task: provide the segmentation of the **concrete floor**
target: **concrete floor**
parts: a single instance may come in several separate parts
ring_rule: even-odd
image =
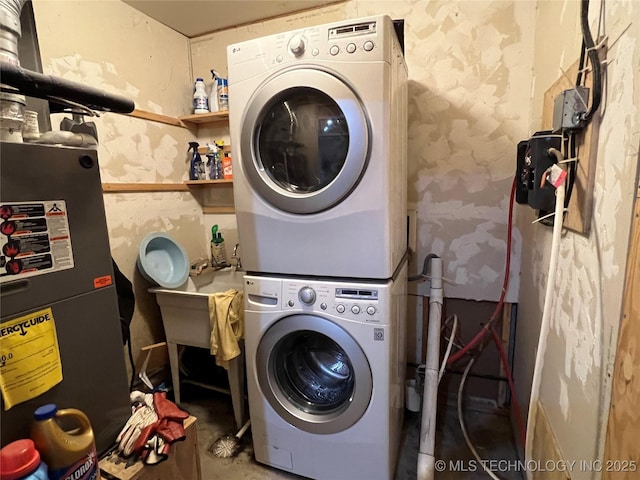
[[[185,384],[182,388],[182,407],[197,418],[197,428],[203,480],[256,480],[301,479],[301,477],[257,463],[253,457],[250,429],[242,438],[242,450],[235,458],[227,459],[218,458],[208,451],[213,442],[222,435],[236,433],[230,397],[216,392]],[[472,480],[490,478],[482,470],[479,464],[469,463],[473,457],[464,441],[458,422],[455,404],[442,406],[439,411],[436,458],[447,461],[447,469],[435,475],[437,480]],[[466,414],[467,428],[482,459],[507,460],[515,461],[517,457],[510,424],[506,416],[490,413],[468,410]],[[419,414],[406,412],[404,429],[405,433],[395,480],[415,480],[420,424]],[[498,475],[503,480],[520,480],[524,477],[516,469],[503,465]],[[357,479],[334,479],[339,480],[361,480]],[[475,464],[477,471],[472,471]]]

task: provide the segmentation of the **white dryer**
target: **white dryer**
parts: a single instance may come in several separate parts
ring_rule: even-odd
[[[402,52],[390,18],[385,15],[301,29],[228,46],[230,129],[234,167],[234,196],[243,263],[247,271],[286,274],[389,279],[398,265],[407,245],[406,206],[407,184],[407,71]]]
[[[259,462],[314,479],[338,480],[345,479],[390,480],[394,477],[400,444],[404,404],[406,280],[406,262],[394,279],[383,282],[358,282],[322,281],[245,275],[245,340],[249,402],[255,458]]]

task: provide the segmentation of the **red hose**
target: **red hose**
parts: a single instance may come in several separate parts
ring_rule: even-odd
[[[490,329],[494,341],[498,349],[503,366],[506,373],[507,379],[511,393],[511,396],[515,412],[516,422],[519,433],[519,436],[523,449],[526,444],[526,432],[518,400],[512,375],[505,352],[504,351],[501,340],[493,328]]]
[[[509,277],[511,258],[512,230],[513,224],[513,213],[516,185],[516,179],[514,175],[510,197],[508,222],[506,256],[505,271],[502,291],[497,305],[487,324],[478,332],[474,338],[461,349],[454,354],[450,356],[447,362],[448,365],[452,364],[458,360],[483,339],[495,321],[502,310],[509,282]]]

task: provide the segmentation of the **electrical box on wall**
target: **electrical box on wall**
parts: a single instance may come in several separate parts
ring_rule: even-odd
[[[565,90],[555,97],[553,111],[553,131],[556,132],[564,130],[572,130],[584,127],[584,115],[587,110],[587,103],[589,100],[589,88],[577,86],[571,89]]]
[[[549,148],[561,149],[562,136],[549,131],[541,131],[535,133],[530,139],[519,143],[517,151],[516,192],[516,202],[526,204],[544,214],[554,209],[555,203],[555,188],[545,181],[546,172],[556,161],[556,157],[549,152]]]
[[[596,112],[586,126],[577,130],[569,128],[563,128],[574,136],[575,151],[569,156],[576,157],[574,186],[573,190],[566,203],[567,210],[562,227],[575,232],[588,235],[591,227],[593,210],[593,193],[595,181],[596,165],[600,119],[600,113]],[[575,91],[576,87],[570,80],[576,78],[581,68],[580,62],[576,60],[549,88],[545,93],[542,116],[542,129],[555,129],[557,121],[554,121],[557,99],[563,97],[563,92]],[[584,88],[591,93],[593,85],[592,71],[584,71],[584,87],[577,87],[578,91]],[[584,106],[579,99],[575,98],[570,101],[575,105],[563,110],[563,114],[569,114],[571,108],[584,110]],[[606,47],[599,47],[598,52],[601,62],[606,58]]]

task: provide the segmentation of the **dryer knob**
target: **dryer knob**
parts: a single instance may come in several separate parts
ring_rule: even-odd
[[[303,54],[305,50],[306,45],[305,44],[305,39],[302,35],[296,34],[290,40],[288,44],[289,49],[294,56],[299,56]]]
[[[312,287],[303,287],[299,292],[298,296],[301,302],[306,305],[311,305],[315,302],[316,298],[316,294]]]

